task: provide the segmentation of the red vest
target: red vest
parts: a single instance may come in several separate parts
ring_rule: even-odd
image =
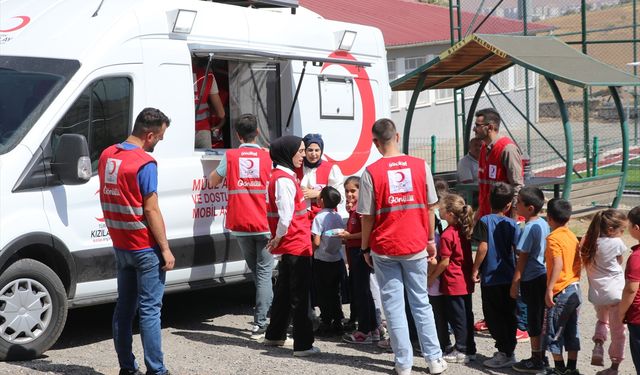
[[[201,67],[195,67],[194,74],[195,72],[196,78],[194,85],[194,102],[197,109],[195,120],[195,131],[206,130],[211,130],[209,103],[209,94],[215,78],[211,72],[209,72],[204,94],[202,96],[202,104],[198,107],[198,101],[200,97],[200,92],[205,72],[205,68]]]
[[[491,213],[490,200],[489,200],[491,188],[496,182],[503,182],[508,183],[507,175],[507,171],[502,162],[502,153],[506,146],[514,143],[507,137],[503,137],[496,141],[487,157],[487,146],[483,143],[480,153],[478,174],[479,194],[478,218]]]
[[[429,232],[429,221],[425,161],[411,156],[402,155],[394,157],[382,158],[366,168],[372,179],[375,196],[375,224],[370,239],[370,246],[373,252],[383,255],[394,256],[410,255],[424,250],[427,244]]]
[[[307,214],[306,205],[302,191],[294,177],[281,169],[275,168],[271,172],[271,176],[268,187],[267,217],[272,238],[275,237],[277,225],[279,218],[278,213],[278,209],[275,202],[275,189],[276,181],[280,178],[288,178],[293,182],[296,188],[294,211],[293,217],[286,233],[281,240],[277,248],[271,251],[274,254],[287,254],[299,256],[312,256],[310,225]]]
[[[120,145],[113,145],[104,150],[100,158],[98,169],[100,184],[100,199],[105,221],[114,247],[123,250],[138,250],[151,248],[156,246],[156,241],[145,219],[143,209],[143,197],[138,184],[138,172],[145,165],[149,163],[156,163],[154,159],[139,147],[129,150],[122,149]]]
[[[272,164],[269,153],[261,148],[253,147],[243,147],[236,149],[226,151],[227,169],[228,205],[225,226],[228,230],[257,233],[269,231],[266,215],[267,210],[266,203],[267,184],[269,180]]]

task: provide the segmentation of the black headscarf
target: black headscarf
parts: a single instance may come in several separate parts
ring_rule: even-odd
[[[303,138],[290,135],[286,135],[277,139],[270,144],[270,156],[273,162],[274,166],[280,165],[288,168],[295,172],[295,168],[292,161],[293,158],[298,151]]]
[[[321,156],[322,156],[324,148],[324,143],[321,134],[315,134],[311,133],[304,136],[303,141],[306,148],[313,143],[318,144],[321,152]],[[317,162],[313,163],[309,162],[305,156],[304,161],[305,166],[309,168],[317,168],[322,163],[322,159],[320,158]]]

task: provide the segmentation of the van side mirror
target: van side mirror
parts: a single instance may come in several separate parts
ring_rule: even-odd
[[[60,137],[51,165],[51,170],[60,180],[63,184],[70,185],[77,185],[85,183],[92,177],[92,171],[88,145],[86,138],[82,135],[78,134],[64,134]]]

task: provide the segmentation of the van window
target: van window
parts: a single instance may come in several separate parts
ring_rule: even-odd
[[[98,160],[103,150],[113,144],[124,141],[129,134],[129,125],[131,121],[131,81],[124,77],[114,77],[99,80],[91,84],[78,98],[59,122],[54,131],[52,139],[52,148],[54,152],[59,138],[62,134],[81,134],[87,138],[94,174],[97,170]]]
[[[209,124],[211,128],[211,148],[236,148],[239,144],[233,129],[234,121],[242,114],[249,113],[257,116],[260,133],[257,142],[264,147],[268,146],[271,140],[281,136],[281,121],[280,66],[278,62],[252,61],[235,61],[232,56],[223,59],[213,59],[208,71],[215,80],[219,99],[224,108],[225,117],[221,120],[216,115],[211,102],[206,102],[202,99],[203,104],[197,107],[198,113],[195,119],[201,123],[196,123],[196,130],[206,126],[206,117],[209,116]],[[199,94],[208,62],[206,58],[193,55],[192,60],[194,72],[194,92],[196,103],[200,101]],[[196,148],[209,148],[204,146],[197,139]]]
[[[71,77],[78,69],[80,65],[78,61],[57,59],[9,56],[0,56],[0,154],[6,153],[18,144],[35,123]]]
[[[280,78],[279,64],[272,62],[229,62],[229,82],[230,90],[229,107],[230,119],[233,123],[235,118],[245,113],[254,114],[258,120],[259,132],[258,144],[267,147],[272,139],[276,139],[281,135],[280,86]],[[237,141],[233,146],[238,147]]]

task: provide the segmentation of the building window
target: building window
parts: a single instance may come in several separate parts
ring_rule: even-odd
[[[510,73],[513,69],[507,69],[491,77],[491,81],[487,85],[488,92],[492,94],[500,93],[501,90],[506,93],[506,92],[510,91],[511,87],[510,77]],[[496,87],[497,84],[500,90]]]
[[[388,72],[389,80],[390,82],[396,79],[397,78],[397,74],[396,61],[394,60],[389,60],[387,61],[388,67]],[[391,94],[391,101],[390,105],[391,109],[397,109],[399,105],[398,104],[398,92],[396,91],[392,91]]]
[[[525,68],[520,66],[515,66],[515,89],[524,89],[525,85]],[[529,76],[529,88],[535,87],[535,75],[536,73],[531,70],[528,70]]]
[[[415,57],[405,58],[405,72],[409,73],[413,71],[419,67],[423,65],[429,60],[431,56],[425,57]],[[430,104],[429,90],[425,90],[420,93],[417,99],[416,106],[425,105]],[[407,91],[406,96],[406,100],[409,104],[413,93],[412,91]]]
[[[436,100],[437,102],[441,102],[452,101],[453,99],[454,94],[453,89],[439,89],[437,90],[436,91]]]

